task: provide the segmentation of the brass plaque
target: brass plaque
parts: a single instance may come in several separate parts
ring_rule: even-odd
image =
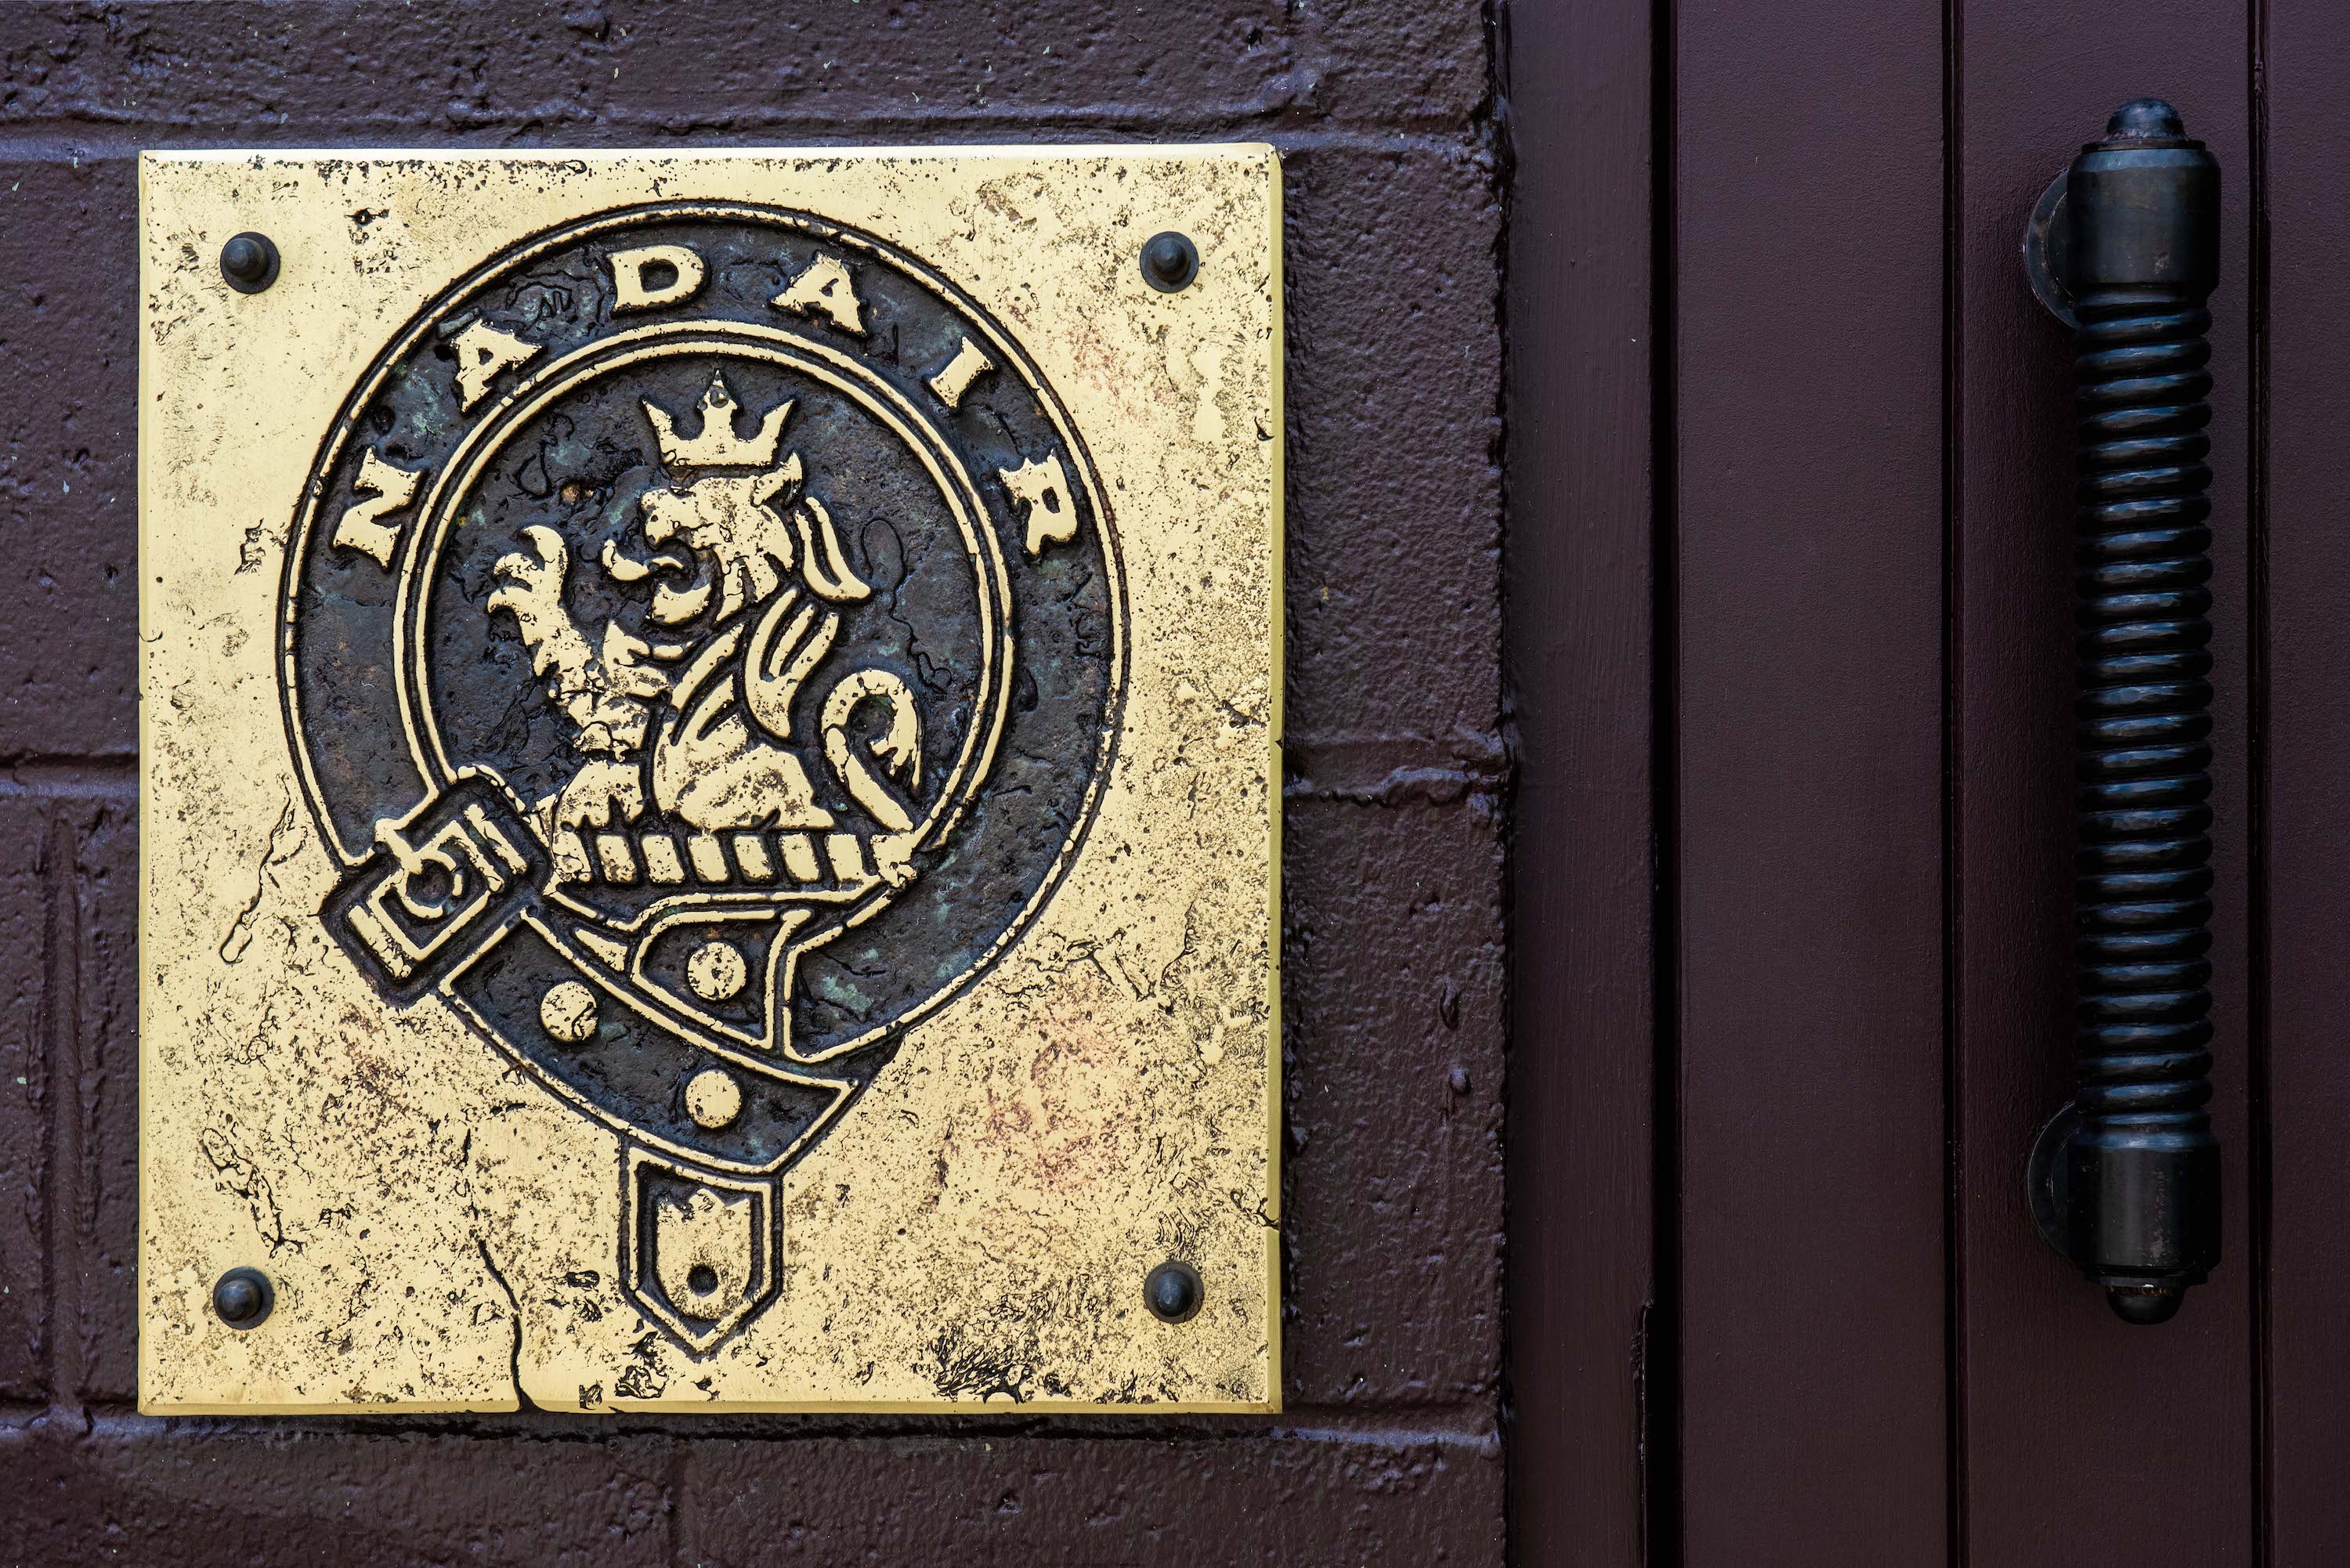
[[[141,161],[142,1033],[140,1403],[150,1411],[1068,1407],[1267,1410],[1278,1407],[1277,931],[1281,417],[1278,163],[1266,147],[643,154],[151,153]]]

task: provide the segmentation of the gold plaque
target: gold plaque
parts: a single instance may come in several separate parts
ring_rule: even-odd
[[[142,677],[141,1408],[191,1411],[1277,1407],[1281,363],[1278,164],[1266,147],[658,154],[154,153],[142,159],[140,467]]]

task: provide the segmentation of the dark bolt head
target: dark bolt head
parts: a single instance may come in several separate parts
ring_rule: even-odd
[[[252,1268],[236,1268],[224,1274],[215,1283],[211,1296],[214,1312],[231,1328],[244,1330],[255,1327],[269,1315],[274,1304],[274,1291],[266,1276]]]
[[[279,256],[276,246],[266,236],[249,231],[234,235],[224,246],[219,260],[224,278],[235,290],[248,294],[261,292],[276,281],[279,268]]]
[[[2108,122],[2106,132],[2108,138],[2143,138],[2177,139],[2185,137],[2182,119],[2170,104],[2158,98],[2141,98],[2124,103],[2115,110]]]
[[[1190,1320],[1199,1310],[1202,1297],[1201,1279],[1190,1264],[1171,1260],[1152,1270],[1145,1282],[1146,1302],[1152,1314],[1165,1323],[1176,1324]]]
[[[2166,1322],[2175,1315],[2183,1301],[2184,1287],[2174,1284],[2108,1286],[2107,1294],[2109,1303],[2116,1315],[2128,1324],[2140,1325],[2152,1325]]]
[[[1143,246],[1140,254],[1141,271],[1149,286],[1162,292],[1177,292],[1187,286],[1197,275],[1201,262],[1194,244],[1182,234],[1170,231],[1153,235]]]

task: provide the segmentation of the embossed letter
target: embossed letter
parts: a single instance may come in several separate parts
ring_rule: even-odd
[[[959,409],[961,400],[977,377],[993,369],[993,361],[967,337],[963,337],[956,356],[927,384],[951,410]]]
[[[462,411],[469,412],[487,395],[496,376],[503,370],[524,364],[541,351],[542,345],[532,343],[476,319],[453,337],[450,345],[457,359],[456,382]]]
[[[1040,462],[1024,462],[1018,469],[999,471],[998,475],[1013,496],[1025,506],[1025,550],[1033,557],[1041,556],[1045,542],[1067,542],[1075,537],[1077,519],[1068,495],[1065,472],[1055,453]]]
[[[770,302],[774,306],[811,316],[822,315],[841,329],[862,337],[865,330],[861,318],[862,305],[845,264],[836,256],[820,255]]]
[[[703,283],[706,272],[702,259],[690,248],[681,245],[660,244],[614,252],[609,256],[615,285],[614,311],[642,309],[678,303],[692,296]],[[671,275],[662,280],[656,269],[665,269]]]
[[[362,551],[388,570],[399,539],[400,526],[384,524],[377,520],[409,504],[423,473],[396,468],[370,450],[366,452],[353,488],[361,494],[373,497],[355,503],[343,513],[332,541],[338,548]]]

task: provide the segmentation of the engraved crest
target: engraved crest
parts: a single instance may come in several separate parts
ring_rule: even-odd
[[[947,281],[880,241],[796,213],[735,203],[668,203],[602,214],[512,247],[456,282],[410,324],[359,379],[320,451],[288,551],[282,627],[285,719],[315,815],[345,870],[320,919],[390,1004],[450,1006],[545,1088],[618,1135],[621,1276],[645,1316],[695,1355],[708,1354],[773,1299],[782,1277],[776,1178],[844,1113],[912,1023],[946,1001],[1003,951],[1047,898],[1084,831],[1115,745],[1126,655],[1122,576],[1108,518],[1078,434],[1016,343]]]

